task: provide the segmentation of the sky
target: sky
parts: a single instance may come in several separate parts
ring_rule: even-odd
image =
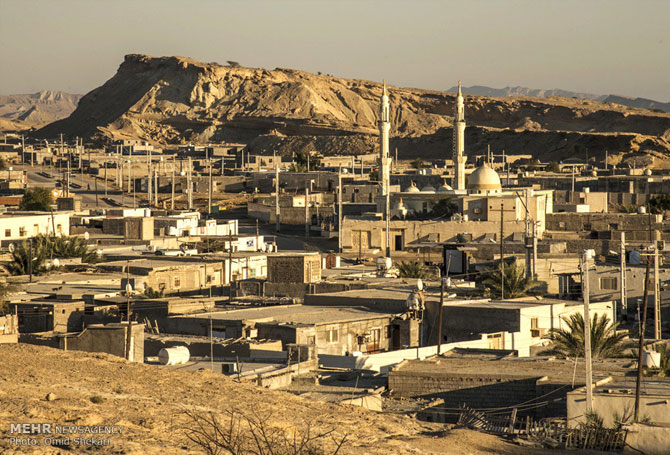
[[[245,66],[272,69],[278,67],[299,69],[342,77],[389,81],[390,85],[445,90],[462,80],[464,86],[483,85],[497,88],[514,86],[649,98],[665,102],[670,101],[670,0],[465,0],[457,1],[439,0],[113,0],[0,0],[0,94],[31,93],[45,89],[84,94],[113,77],[125,54],[140,53],[157,56],[180,55],[206,62],[236,61]]]

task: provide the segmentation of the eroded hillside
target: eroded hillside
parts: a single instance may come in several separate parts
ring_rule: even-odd
[[[70,117],[46,126],[37,133],[41,136],[54,136],[62,132],[71,135],[116,139],[137,138],[161,144],[191,142],[248,141],[256,151],[306,149],[317,144],[322,152],[352,154],[374,151],[378,105],[381,83],[339,78],[286,69],[267,70],[203,63],[180,57],[152,57],[134,54],[127,56],[116,74],[104,84],[83,97]],[[633,153],[651,153],[663,160],[670,155],[670,114],[581,99],[550,97],[491,98],[466,95],[467,154],[481,154],[487,146],[513,154],[549,155],[558,159],[586,154],[592,157],[602,157],[607,149],[615,161]],[[390,87],[392,148],[398,148],[400,158],[448,158],[451,150],[451,127],[454,93]]]

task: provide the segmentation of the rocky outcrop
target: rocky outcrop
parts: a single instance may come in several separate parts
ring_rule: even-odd
[[[240,141],[249,142],[252,149],[265,152],[287,152],[309,146],[325,153],[367,153],[376,150],[377,116],[381,85],[371,81],[338,78],[282,68],[270,70],[204,63],[181,57],[154,57],[133,54],[127,56],[112,79],[82,98],[76,110],[67,118],[46,126],[36,133],[40,136],[55,136],[62,132],[68,135],[114,139],[135,138],[161,143]],[[664,155],[669,153],[670,115],[589,100],[557,97],[494,98],[468,95],[466,99],[467,154],[479,154],[490,144],[493,149],[559,159],[588,151],[593,158],[609,150],[611,156],[643,151]],[[390,87],[392,151],[397,146],[400,158],[448,158],[451,153],[451,128],[454,93]]]

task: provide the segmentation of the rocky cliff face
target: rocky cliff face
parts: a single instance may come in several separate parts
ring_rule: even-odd
[[[46,126],[37,132],[41,136],[54,136],[62,132],[71,135],[110,138],[139,138],[157,143],[245,141],[256,151],[291,151],[301,148],[310,148],[329,153],[364,153],[376,150],[377,116],[381,85],[375,82],[339,78],[286,69],[270,70],[225,66],[178,57],[155,58],[144,55],[128,55],[115,75],[103,85],[83,97],[70,117]],[[511,154],[528,154],[559,159],[588,152],[590,156],[600,156],[608,149],[611,156],[645,152],[663,159],[670,153],[670,114],[587,100],[555,97],[543,98],[498,98],[466,96],[467,153],[481,154],[489,143],[495,152],[502,149]],[[449,158],[451,154],[451,127],[454,93],[390,87],[392,118],[392,149],[397,147],[400,158]]]

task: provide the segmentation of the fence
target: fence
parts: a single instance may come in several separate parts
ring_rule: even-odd
[[[529,417],[522,419],[517,419],[517,409],[513,409],[509,415],[489,415],[483,412],[464,407],[459,416],[458,424],[479,430],[497,434],[515,435],[545,447],[572,449],[584,449],[606,451],[622,451],[625,446],[628,430],[624,429],[581,426],[577,428],[568,428],[566,421],[546,420],[534,420]]]

